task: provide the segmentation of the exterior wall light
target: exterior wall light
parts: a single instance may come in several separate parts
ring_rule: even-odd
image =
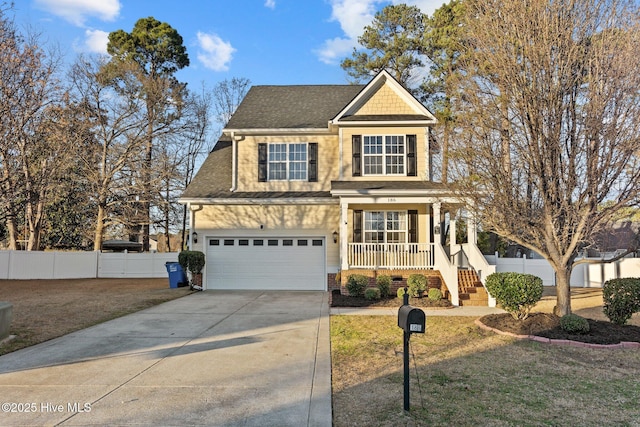
[[[197,232],[194,231],[192,234],[192,241],[193,243],[197,243],[198,242],[197,237],[198,239],[198,235]]]
[[[337,243],[338,237],[338,233],[339,232],[335,231],[334,230],[332,234],[334,243]]]

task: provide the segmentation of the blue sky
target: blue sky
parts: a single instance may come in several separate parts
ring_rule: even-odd
[[[14,14],[16,22],[24,31],[28,28],[41,33],[41,42],[58,45],[69,63],[80,53],[106,53],[107,33],[121,28],[129,33],[138,19],[150,16],[168,23],[180,33],[187,48],[191,65],[177,74],[179,80],[187,82],[191,88],[198,88],[203,81],[210,88],[220,81],[236,77],[248,78],[252,85],[281,84],[347,84],[346,74],[339,65],[341,60],[350,55],[364,26],[371,22],[375,13],[386,5],[400,1],[372,0],[37,0],[16,0]],[[410,0],[403,3],[416,5],[429,15],[442,4],[444,0]]]

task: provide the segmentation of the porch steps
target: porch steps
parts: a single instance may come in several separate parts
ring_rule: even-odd
[[[488,297],[487,293],[479,279],[475,271],[462,269],[458,271],[459,303],[460,306],[488,306]]]

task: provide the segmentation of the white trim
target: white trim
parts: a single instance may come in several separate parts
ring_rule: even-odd
[[[297,197],[292,197],[290,198],[210,198],[188,199],[179,199],[178,203],[184,204],[188,203],[210,205],[281,205],[335,205],[339,204],[339,200],[333,197],[327,198]]]
[[[366,196],[340,197],[340,203],[355,204],[423,204],[446,203],[459,203],[459,199],[452,197],[422,196],[405,196],[386,195],[382,196]]]
[[[341,127],[361,127],[390,126],[394,125],[401,126],[418,126],[425,127],[429,125],[433,125],[437,124],[437,121],[431,120],[395,120],[391,121],[345,121],[335,122],[340,124]]]
[[[395,80],[385,69],[376,75],[358,94],[355,98],[340,111],[330,122],[332,124],[338,124],[348,126],[352,126],[371,125],[371,122],[343,122],[339,120],[344,116],[349,115],[357,110],[368,101],[372,94],[385,84],[389,84],[390,88],[399,96],[418,114],[424,115],[428,117],[429,121],[420,121],[410,120],[393,122],[399,124],[434,124],[438,122],[433,114],[412,95]]]
[[[298,134],[312,135],[317,134],[325,135],[330,134],[335,134],[335,131],[332,131],[328,128],[268,128],[246,129],[225,129],[221,132],[226,135],[234,134],[251,135],[275,135]]]

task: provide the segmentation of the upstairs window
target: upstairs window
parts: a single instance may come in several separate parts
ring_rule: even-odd
[[[363,149],[364,175],[405,175],[405,151],[404,136],[400,135],[388,135],[386,136],[364,136],[363,141]]]
[[[353,169],[353,176],[389,175],[410,176],[417,176],[416,165],[416,135],[353,135],[352,139],[353,155],[352,163]]]
[[[262,182],[271,181],[308,181],[313,182],[317,181],[317,143],[260,143],[258,146],[258,180]]]
[[[268,180],[307,180],[307,145],[303,143],[284,144],[284,143],[268,144]]]

